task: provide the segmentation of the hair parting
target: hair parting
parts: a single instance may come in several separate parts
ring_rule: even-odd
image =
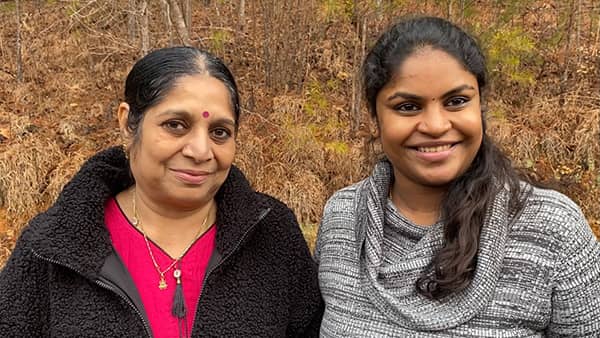
[[[234,77],[222,60],[208,52],[193,47],[180,46],[158,49],[151,52],[136,62],[128,74],[125,85],[125,101],[129,106],[129,112],[127,122],[127,127],[134,137],[134,141],[138,139],[141,131],[140,125],[147,110],[156,105],[177,85],[177,81],[182,77],[203,74],[216,78],[224,84],[229,93],[231,106],[234,114],[236,129],[238,125],[240,112],[239,93]]]

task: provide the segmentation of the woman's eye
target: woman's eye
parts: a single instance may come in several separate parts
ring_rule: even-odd
[[[231,137],[232,133],[231,131],[225,128],[216,128],[212,130],[211,133],[215,139],[220,140],[225,140]]]
[[[450,98],[446,103],[447,106],[453,107],[457,107],[461,106],[465,104],[469,101],[468,98],[462,97],[452,97],[454,98]]]
[[[181,121],[175,120],[170,120],[163,123],[162,126],[166,129],[173,132],[179,133],[183,132],[186,128],[186,125]]]
[[[413,103],[407,103],[402,103],[395,106],[394,109],[398,111],[405,112],[414,112],[419,110],[420,108],[419,106]]]

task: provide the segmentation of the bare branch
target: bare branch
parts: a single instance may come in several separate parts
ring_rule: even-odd
[[[165,29],[166,29],[168,36],[169,46],[172,46],[173,44],[172,24],[171,18],[170,7],[169,3],[165,0],[161,0],[162,5],[163,3],[164,11]]]
[[[191,31],[192,19],[192,7],[191,0],[183,0],[183,9],[185,21],[185,24],[189,31],[190,29]]]
[[[17,53],[17,81],[22,84],[23,81],[23,67],[22,56],[21,33],[21,24],[20,1],[16,0],[15,4],[16,9],[17,29],[16,45]]]
[[[134,41],[136,40],[137,36],[136,7],[136,0],[129,0],[128,3],[128,13],[127,11],[128,28],[129,40],[133,42]]]
[[[146,55],[150,49],[149,29],[148,16],[148,5],[146,0],[143,0],[141,4],[141,27],[142,55]]]
[[[191,46],[192,44],[191,37],[190,39],[188,28],[185,23],[182,11],[177,0],[169,0],[169,3],[171,11],[171,18],[175,24],[176,30],[180,39],[183,44],[187,46]]]

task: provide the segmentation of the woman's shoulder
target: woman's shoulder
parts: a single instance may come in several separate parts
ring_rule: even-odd
[[[335,192],[328,200],[324,208],[323,216],[324,218],[329,215],[337,213],[352,214],[354,213],[354,208],[356,200],[359,196],[362,186],[366,180],[363,180],[345,187]]]
[[[587,225],[584,215],[579,206],[570,198],[559,191],[527,185],[529,193],[525,201],[523,214],[528,217],[531,217],[540,222],[538,226],[553,229],[567,230],[559,228],[572,227],[576,225]]]
[[[364,180],[342,188],[337,191],[330,197],[325,206],[319,228],[318,235],[318,246],[326,241],[326,238],[336,238],[340,236],[345,237],[349,236],[352,237],[354,233],[355,223],[357,215],[357,203],[361,193],[361,188]]]
[[[565,249],[568,245],[581,245],[586,242],[593,242],[596,240],[586,219],[579,206],[570,198],[564,194],[555,190],[536,187],[525,184],[529,191],[523,210],[517,221],[513,225],[513,231],[527,232],[530,236],[535,236],[537,241],[543,240],[549,242],[555,243],[557,248]]]
[[[292,209],[285,202],[278,198],[274,196],[264,192],[258,191],[253,191],[253,195],[257,202],[269,209],[269,213],[273,212],[276,213],[281,213],[292,212]]]
[[[536,187],[523,182],[523,186],[529,189],[530,193],[527,199],[527,205],[532,206],[541,207],[540,211],[553,212],[563,212],[574,215],[581,215],[581,210],[577,204],[572,199],[560,192],[552,189]]]

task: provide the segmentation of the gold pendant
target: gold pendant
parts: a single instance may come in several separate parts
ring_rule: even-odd
[[[158,287],[161,290],[165,290],[167,287],[168,286],[164,277],[165,276],[161,276]]]

